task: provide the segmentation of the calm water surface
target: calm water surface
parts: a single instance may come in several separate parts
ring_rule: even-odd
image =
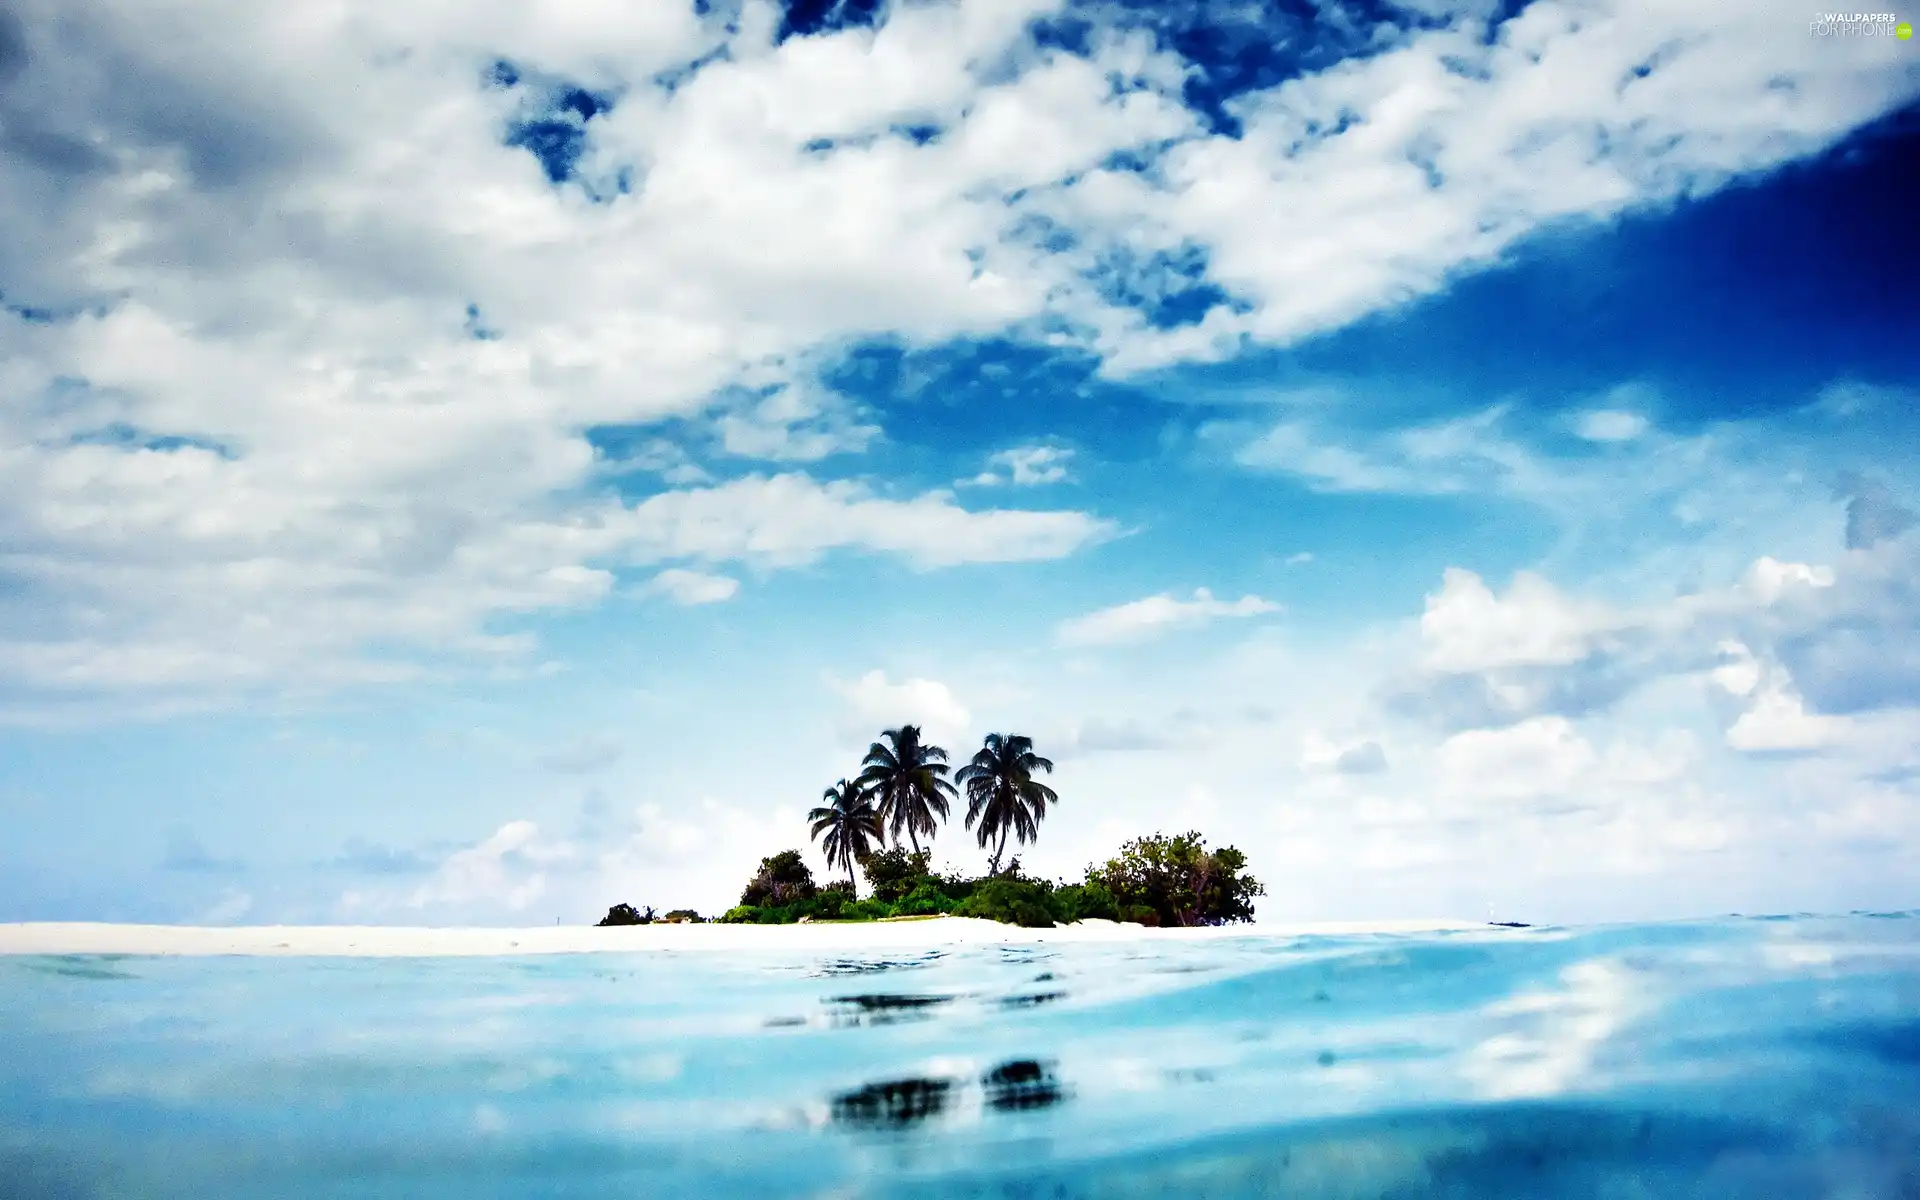
[[[1745,1197],[1920,1198],[1920,913],[1557,931],[978,947],[867,955],[662,953],[482,959],[0,958],[0,1198],[593,1197]]]

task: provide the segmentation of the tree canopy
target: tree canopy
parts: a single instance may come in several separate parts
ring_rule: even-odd
[[[884,833],[879,812],[869,792],[843,778],[823,793],[823,803],[808,813],[812,836],[821,840],[829,867],[840,866],[847,871],[849,884],[855,883],[854,866],[856,862],[864,861],[875,847],[884,843]]]
[[[754,907],[776,907],[812,898],[817,894],[818,888],[801,852],[794,848],[763,858],[756,873],[743,891],[739,904]]]
[[[1037,771],[1052,772],[1053,762],[1034,753],[1032,740],[1024,735],[988,734],[981,749],[954,777],[965,789],[969,803],[965,824],[976,831],[981,848],[992,846],[990,873],[998,876],[1009,833],[1023,844],[1035,840],[1049,805],[1058,802],[1057,792],[1032,778]]]
[[[920,727],[907,724],[886,731],[870,746],[857,781],[860,787],[875,800],[881,823],[897,844],[903,832],[917,853],[922,833],[931,841],[939,823],[948,817],[950,800],[956,796],[955,786],[948,778],[947,751],[923,741]]]
[[[1246,855],[1229,845],[1210,852],[1198,831],[1175,836],[1157,834],[1128,841],[1103,867],[1088,869],[1088,884],[1100,886],[1112,895],[1121,919],[1149,924],[1187,926],[1245,922],[1253,920],[1253,898],[1265,894],[1264,886],[1246,872]]]

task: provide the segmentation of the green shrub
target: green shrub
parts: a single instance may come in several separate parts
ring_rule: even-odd
[[[1264,894],[1264,886],[1245,872],[1246,856],[1231,846],[1208,852],[1202,835],[1194,831],[1174,838],[1159,834],[1132,840],[1102,868],[1088,868],[1087,885],[1100,884],[1113,896],[1124,919],[1165,926],[1213,925],[1253,919],[1252,898]]]
[[[813,899],[795,904],[796,921],[800,915],[806,915],[818,920],[840,919],[846,907],[854,903],[855,897],[849,885],[841,883],[820,890]]]
[[[878,851],[868,856],[861,867],[871,887],[874,898],[889,903],[897,902],[913,891],[920,880],[929,873],[930,851],[909,852],[901,847],[895,846]]]
[[[597,922],[599,927],[640,925],[649,924],[654,920],[654,910],[650,907],[643,910],[636,910],[631,904],[619,903],[610,908],[606,917]]]
[[[1044,882],[1002,879],[989,879],[978,882],[971,890],[971,894],[952,910],[954,916],[982,918],[1027,927],[1045,928],[1054,926],[1056,922],[1048,904],[1051,885]]]
[[[1110,890],[1103,883],[1094,882],[1083,884],[1069,884],[1054,888],[1049,897],[1049,907],[1057,920],[1064,924],[1086,919],[1118,920],[1120,916],[1118,904]]]
[[[921,880],[914,890],[895,905],[896,915],[905,916],[918,916],[951,913],[960,902],[942,890],[938,881],[930,877]]]
[[[887,918],[896,915],[893,907],[883,901],[869,898],[846,905],[841,911],[841,920],[875,920]]]
[[[764,907],[789,905],[796,901],[812,899],[819,890],[799,850],[788,850],[762,859],[758,871],[743,891],[740,902],[744,906]]]
[[[758,907],[742,905],[730,909],[718,919],[723,923],[757,923]]]

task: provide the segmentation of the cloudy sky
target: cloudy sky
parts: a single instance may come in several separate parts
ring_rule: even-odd
[[[1920,905],[1920,273],[1920,42],[1822,33],[1805,6],[1769,0],[1202,0],[1198,3],[443,0],[0,0],[0,919],[456,923],[589,921],[614,902],[724,909],[759,857],[804,842],[803,813],[885,726],[916,720],[963,758],[987,731],[1026,732],[1056,761],[1061,804],[1025,864],[1068,876],[1134,834],[1195,828],[1249,852],[1273,919],[1436,915],[1585,920]],[[938,857],[976,871],[985,857],[956,825]]]

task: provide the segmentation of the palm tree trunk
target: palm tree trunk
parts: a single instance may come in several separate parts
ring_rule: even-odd
[[[1008,831],[1008,826],[1002,826],[999,834],[998,843],[992,860],[992,874],[997,877],[1000,872]]]
[[[917,834],[912,824],[910,822],[907,827],[908,832],[913,851],[916,855],[921,851],[917,841]]]

